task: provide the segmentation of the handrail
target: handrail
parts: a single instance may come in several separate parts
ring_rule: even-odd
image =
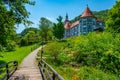
[[[61,77],[52,67],[43,60],[40,60],[40,61],[38,65],[42,75],[43,79],[44,80],[63,80],[65,79]]]
[[[16,61],[9,61],[11,62],[5,63],[0,65],[0,80],[8,80],[12,74],[16,71],[18,66],[18,62]]]

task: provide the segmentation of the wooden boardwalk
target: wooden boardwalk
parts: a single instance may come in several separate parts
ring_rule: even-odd
[[[42,77],[39,69],[36,63],[35,64],[36,60],[36,58],[35,60],[36,55],[41,48],[40,46],[39,48],[30,53],[22,62],[20,66],[9,80],[42,80]]]

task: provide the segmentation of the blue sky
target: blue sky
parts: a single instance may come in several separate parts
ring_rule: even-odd
[[[88,5],[90,9],[90,10],[94,11],[98,11],[112,8],[112,7],[115,3],[116,0],[33,0],[37,3],[33,6],[26,5],[27,10],[32,14],[29,16],[29,20],[33,21],[35,23],[29,27],[38,27],[39,21],[41,17],[44,17],[54,22],[57,22],[56,19],[60,14],[63,18],[63,22],[64,21],[66,13],[68,13],[69,18],[70,20],[79,15],[82,14],[82,13],[86,7],[87,3]],[[23,25],[19,25],[19,27],[17,27],[17,33],[20,33],[25,27]]]

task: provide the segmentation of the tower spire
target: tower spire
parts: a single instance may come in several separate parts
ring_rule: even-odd
[[[68,20],[68,13],[66,13],[66,20]]]
[[[88,4],[85,5],[88,7]]]

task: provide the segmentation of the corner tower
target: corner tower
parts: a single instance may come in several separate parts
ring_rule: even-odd
[[[68,18],[68,14],[66,14],[66,18],[64,24],[65,31],[64,34],[65,39],[66,38],[71,36],[70,31],[70,26],[71,26],[70,22]]]
[[[90,32],[94,32],[93,31],[96,26],[96,18],[91,11],[88,6],[89,5],[87,5],[84,11],[80,17],[80,23],[79,21],[80,29],[80,34],[86,34]]]

